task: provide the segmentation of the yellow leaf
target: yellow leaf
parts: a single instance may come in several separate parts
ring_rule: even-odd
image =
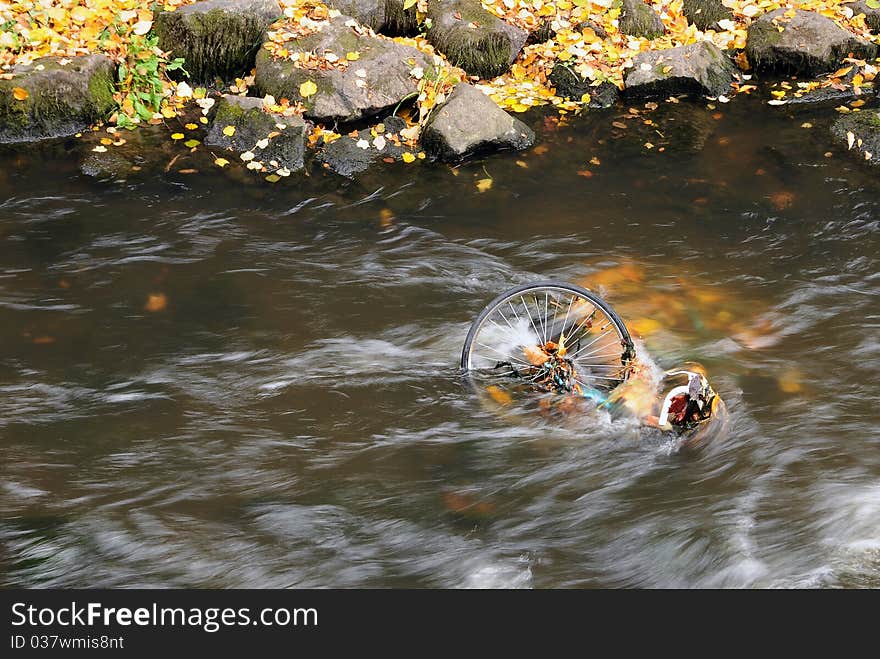
[[[275,183],[280,180],[280,176],[276,174],[271,174],[267,176],[266,175],[265,180],[272,183]]]
[[[185,146],[189,148],[194,148],[200,144],[200,141],[195,139],[191,139],[184,142]]]
[[[231,137],[235,134],[236,130],[235,126],[229,125],[227,125],[222,131],[225,136]]]
[[[219,157],[215,159],[214,164],[222,168],[229,164],[229,162],[226,158]]]
[[[299,92],[303,98],[307,98],[313,95],[317,92],[317,85],[313,81],[309,80],[300,85]]]
[[[512,403],[512,398],[510,394],[496,385],[491,385],[486,388],[487,392],[494,401],[502,405],[508,405]]]
[[[403,7],[404,12],[417,4],[417,0],[404,0]]]
[[[189,130],[194,130],[199,127],[198,126],[198,125],[194,123],[187,123],[186,125],[185,123],[185,128]]]
[[[476,183],[477,190],[482,193],[492,188],[493,183],[493,179],[489,178],[485,178],[478,181]]]
[[[29,96],[29,92],[21,87],[13,87],[13,95],[16,100],[22,101],[26,100]]]
[[[185,137],[183,133],[174,133],[170,136],[172,140],[180,140],[184,138]]]
[[[416,157],[411,153],[407,151],[402,154],[402,158],[405,163],[411,163],[415,161]]]
[[[162,108],[161,112],[162,116],[169,119],[175,117],[176,113],[174,109],[166,106],[167,107]]]
[[[351,51],[353,52],[348,52],[346,55],[346,59],[349,61],[355,61],[359,59],[360,55],[360,53],[356,51]]]

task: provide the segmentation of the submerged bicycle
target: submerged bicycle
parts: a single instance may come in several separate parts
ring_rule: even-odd
[[[645,425],[679,433],[692,433],[712,420],[727,421],[723,402],[710,385],[701,366],[689,363],[671,371],[659,372],[637,358],[635,345],[625,324],[609,304],[593,292],[573,284],[554,281],[543,281],[511,288],[491,301],[474,320],[467,335],[461,355],[461,367],[476,385],[482,387],[498,400],[509,402],[515,393],[540,393],[550,395],[549,404],[565,410],[573,399],[586,399],[615,416],[628,415],[636,417]]]

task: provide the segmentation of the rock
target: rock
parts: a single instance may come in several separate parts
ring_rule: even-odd
[[[615,85],[607,81],[593,86],[591,81],[583,78],[573,69],[561,62],[557,62],[552,69],[549,80],[556,90],[556,95],[564,98],[579,101],[585,93],[590,95],[590,101],[588,105],[590,108],[599,109],[610,107],[617,103],[619,96],[619,90]]]
[[[812,110],[820,106],[829,106],[833,107],[859,100],[868,101],[876,95],[876,89],[868,87],[863,87],[860,94],[856,94],[854,87],[844,85],[841,89],[830,86],[812,90],[786,98],[788,107],[808,107]]]
[[[428,16],[432,22],[426,37],[451,63],[464,69],[468,74],[486,78],[493,78],[506,72],[529,38],[526,31],[507,23],[483,8],[479,0],[433,0],[429,5]]]
[[[327,5],[338,10],[344,15],[354,18],[362,24],[387,36],[409,36],[417,34],[419,30],[419,24],[416,4],[404,10],[404,0],[328,0]]]
[[[219,147],[237,154],[249,151],[255,154],[255,160],[261,161],[269,168],[285,167],[292,171],[302,170],[307,130],[307,125],[301,117],[264,112],[262,99],[229,95],[224,95],[218,103],[211,125],[204,141],[205,145]],[[232,136],[224,133],[228,125],[236,128]],[[260,150],[258,143],[265,139],[269,139],[268,145]],[[277,167],[269,164],[273,160],[277,162]],[[273,132],[278,134],[270,137]]]
[[[692,44],[665,50],[640,52],[634,59],[633,67],[625,77],[625,91],[627,95],[640,97],[653,96],[666,96],[686,93],[713,96],[719,96],[729,92],[731,84],[739,79],[739,71],[726,55],[711,42],[703,41]]]
[[[215,77],[227,80],[246,73],[254,66],[254,59],[268,27],[282,15],[276,0],[201,0],[181,7],[172,12],[164,11],[157,13],[154,28],[159,40],[158,44],[161,49],[170,52],[172,57],[183,57],[185,61],[184,67],[194,81],[210,82]]]
[[[849,52],[862,59],[871,59],[877,54],[877,47],[840,27],[830,19],[814,12],[778,9],[762,16],[750,25],[747,38],[746,51],[750,63],[760,72],[813,76],[836,69]],[[794,11],[794,16],[790,18],[785,15],[790,11]],[[781,33],[776,26],[783,28]]]
[[[624,34],[651,39],[657,38],[665,33],[665,28],[659,15],[649,6],[641,0],[622,0],[622,8],[619,20],[619,29]]]
[[[85,156],[80,164],[80,171],[86,175],[101,180],[124,180],[129,176],[132,171],[133,163],[126,158],[112,151],[102,153],[90,152]]]
[[[848,5],[853,10],[855,15],[861,14],[865,14],[865,21],[869,29],[875,34],[880,33],[880,7],[874,8],[870,7],[866,0],[859,0]]]
[[[394,107],[418,92],[418,81],[412,74],[413,68],[420,67],[428,74],[432,67],[431,59],[417,49],[365,32],[360,32],[345,23],[353,20],[345,16],[340,16],[322,25],[324,29],[284,44],[289,52],[331,52],[340,56],[343,61],[342,65],[320,70],[297,68],[291,60],[275,59],[265,48],[257,55],[255,85],[261,95],[270,94],[276,97],[302,102],[306,108],[306,116],[320,122],[349,122],[372,116]],[[300,86],[309,80],[317,85],[317,92],[305,98],[300,94]],[[344,62],[345,53],[358,51],[361,57],[355,62]]]
[[[880,165],[880,112],[873,110],[843,115],[835,121],[831,128],[832,136],[843,144],[850,150],[860,154],[860,158],[874,165]],[[852,145],[850,148],[850,135],[852,135]]]
[[[405,0],[386,0],[385,5],[385,23],[382,29],[383,34],[391,36],[411,36],[417,34],[419,30],[419,20],[417,16],[417,7],[414,5],[404,10]]]
[[[527,148],[533,144],[535,136],[532,130],[522,122],[504,111],[478,89],[466,83],[459,83],[453,90],[446,102],[434,110],[422,132],[422,146],[428,155],[447,161],[454,161],[479,151],[508,149],[519,150]]]
[[[682,12],[689,22],[701,30],[719,30],[718,20],[733,19],[733,13],[731,9],[723,4],[721,0],[684,0]]]
[[[48,57],[40,58],[29,64],[16,65],[11,71],[12,79],[0,80],[0,143],[27,141],[72,135],[107,117],[116,106],[113,95],[116,66],[105,55],[84,55],[70,58]],[[15,97],[14,88],[21,88],[28,95],[20,101]]]
[[[327,6],[355,19],[363,25],[367,26],[377,32],[381,30],[385,24],[386,20],[386,0],[327,0]]]
[[[328,169],[348,178],[352,178],[382,160],[390,158],[396,161],[401,160],[404,152],[412,150],[407,147],[397,145],[385,135],[399,135],[400,131],[406,128],[406,122],[398,117],[386,117],[382,123],[385,129],[381,134],[385,140],[385,144],[380,152],[373,144],[375,138],[369,129],[360,130],[356,137],[346,135],[325,146],[316,159]],[[365,140],[371,144],[367,150],[356,145],[361,140]]]

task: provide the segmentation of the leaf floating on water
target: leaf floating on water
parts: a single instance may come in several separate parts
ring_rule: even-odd
[[[476,186],[477,190],[481,193],[485,192],[492,188],[493,183],[493,179],[489,178],[485,178],[477,181]]]
[[[497,403],[501,405],[510,405],[512,402],[512,397],[509,392],[505,391],[496,385],[491,385],[485,388],[490,397]]]
[[[275,174],[270,174],[265,177],[265,180],[271,183],[275,183],[279,181],[281,178],[279,175]]]
[[[312,96],[316,93],[318,89],[316,83],[310,80],[304,82],[300,85],[299,92],[303,98],[307,98]]]
[[[13,87],[13,96],[16,100],[23,101],[29,98],[29,92],[21,87]]]
[[[846,134],[847,139],[848,149],[852,149],[855,139],[855,138],[854,134],[850,131],[849,130]]]
[[[223,167],[227,166],[230,162],[226,159],[221,157],[219,157],[214,160],[214,164],[222,168]]]
[[[586,170],[581,170],[577,171],[577,175],[586,178],[590,178],[593,176],[593,172],[585,169]]]
[[[404,162],[408,164],[413,162],[417,159],[416,158],[411,152],[405,151],[407,152],[403,152],[401,157]]]
[[[198,128],[198,125],[194,123],[187,123],[186,125],[185,123],[185,128],[189,130],[194,130]]]
[[[186,168],[184,169],[178,170],[180,174],[184,174],[186,175],[198,173],[198,170],[193,168]]]
[[[107,151],[107,147],[100,145],[93,147],[92,151],[95,152],[99,153],[103,153]]]
[[[191,139],[184,142],[185,146],[189,148],[193,148],[197,147],[200,143],[200,141],[195,139]]]
[[[182,133],[174,133],[170,136],[172,140],[180,140],[184,139],[185,135]]]
[[[154,312],[152,313],[163,311],[167,306],[167,296],[163,293],[159,293],[155,294],[149,294],[146,304],[144,305],[144,309],[149,312]]]

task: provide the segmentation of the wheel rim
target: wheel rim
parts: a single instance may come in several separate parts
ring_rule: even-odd
[[[607,391],[626,379],[634,352],[631,340],[625,326],[610,306],[591,292],[573,285],[556,282],[543,282],[512,289],[492,301],[475,320],[468,335],[462,357],[462,366],[474,380],[495,384],[506,382],[529,385],[543,391],[588,395],[596,391]]]

